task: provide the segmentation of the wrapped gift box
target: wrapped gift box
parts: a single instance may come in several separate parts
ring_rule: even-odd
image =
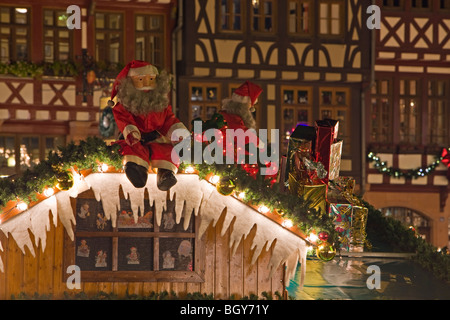
[[[341,250],[349,252],[353,241],[352,236],[353,205],[349,204],[343,204],[329,203],[329,212],[330,216],[334,218],[334,224],[339,235],[340,245]]]
[[[324,165],[328,172],[328,180],[334,180],[339,177],[340,170],[341,160],[343,141],[338,141],[340,142],[333,143],[331,146],[330,150],[330,154],[329,167],[327,168],[324,163]]]
[[[365,241],[366,243],[366,229],[368,214],[368,208],[360,206],[353,206],[352,232],[352,241],[350,251],[355,252],[363,252]]]
[[[290,174],[295,166],[296,159],[300,158],[305,156],[313,158],[316,137],[315,128],[310,126],[306,126],[298,125],[290,137],[288,147],[285,171],[284,178],[285,176],[285,181],[289,179],[289,172]]]
[[[330,172],[330,167],[332,152],[332,145],[334,150],[333,158],[334,164],[339,164],[340,169],[340,158],[342,151],[342,141],[338,142],[337,139],[339,125],[339,121],[335,120],[327,119],[316,121],[315,126],[316,132],[315,155],[315,161],[323,164],[328,173]],[[324,182],[328,184],[329,175],[327,175]],[[334,172],[333,175],[337,174],[335,168],[331,168]],[[333,144],[337,144],[334,147]]]

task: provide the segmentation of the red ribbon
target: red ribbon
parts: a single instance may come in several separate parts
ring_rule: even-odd
[[[450,182],[450,153],[447,148],[444,148],[442,151],[441,157],[442,157],[441,163],[442,163],[448,167],[447,176],[447,177]]]
[[[450,154],[448,150],[449,149],[444,148],[442,152],[442,156],[441,154],[442,160],[440,161],[444,164],[450,169]]]

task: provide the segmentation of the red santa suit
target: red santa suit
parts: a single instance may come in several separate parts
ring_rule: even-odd
[[[176,173],[179,165],[179,159],[172,159],[172,152],[173,146],[171,142],[173,132],[177,129],[183,129],[188,132],[186,128],[174,114],[170,105],[162,110],[154,111],[150,111],[144,114],[134,114],[120,101],[113,107],[113,112],[118,128],[122,132],[124,139],[115,142],[121,146],[120,151],[124,158],[125,163],[132,162],[147,169],[151,166],[160,169],[166,169]],[[120,81],[126,77],[132,77],[141,74],[147,75],[153,72],[156,77],[159,74],[156,68],[145,62],[139,61],[132,61],[124,68],[118,76],[114,84],[111,99],[115,99]],[[156,134],[157,139],[150,141],[146,141],[146,137],[151,134]]]

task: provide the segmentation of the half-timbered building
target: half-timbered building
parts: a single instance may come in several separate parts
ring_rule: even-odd
[[[325,1],[293,0],[274,1],[268,0],[243,1],[223,0],[197,0],[183,4],[183,52],[178,52],[178,106],[185,111],[182,119],[186,123],[199,116],[205,119],[221,108],[221,101],[244,81],[249,80],[261,86],[264,90],[256,107],[255,116],[259,129],[279,129],[281,152],[286,152],[289,136],[298,124],[314,125],[315,119],[332,118],[340,121],[339,138],[344,140],[341,174],[354,176],[360,184],[361,170],[361,138],[360,134],[362,123],[361,119],[364,100],[363,95],[370,81],[370,31],[366,26],[368,1],[329,0]]]
[[[0,93],[0,175],[10,175],[25,170],[46,157],[48,151],[73,140],[77,141],[93,135],[99,135],[99,112],[108,102],[109,86],[123,66],[133,59],[147,60],[159,67],[172,71],[172,32],[175,25],[174,1],[78,1],[2,1],[0,5]],[[67,20],[76,22],[76,12],[68,9],[70,5],[80,8],[79,28],[68,29]]]
[[[449,107],[450,89],[449,75],[450,69],[450,38],[449,34],[450,6],[449,1],[425,1],[401,0],[399,1],[376,1],[381,8],[381,22],[380,29],[376,31],[375,54],[375,80],[371,90],[371,101],[367,103],[367,116],[364,126],[367,139],[367,152],[379,159],[377,170],[375,161],[368,163],[366,198],[378,208],[383,208],[387,215],[396,217],[408,225],[412,226],[429,241],[439,247],[448,246],[450,231],[450,208],[448,204],[449,182],[446,176],[448,166],[436,162],[444,149],[450,146],[450,111]],[[396,176],[395,171],[387,171],[389,167],[407,172],[416,169],[416,174],[411,178],[400,175]]]

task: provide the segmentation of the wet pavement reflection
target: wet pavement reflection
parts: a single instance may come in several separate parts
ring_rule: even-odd
[[[327,262],[308,258],[305,282],[303,290],[299,289],[300,277],[300,267],[298,268],[295,278],[291,280],[287,290],[290,297],[297,300],[422,300],[450,300],[450,285],[444,283],[412,261],[405,259],[362,257],[336,257],[332,260]],[[380,288],[368,289],[367,282],[375,284],[373,274],[369,266],[378,266],[380,271]]]

